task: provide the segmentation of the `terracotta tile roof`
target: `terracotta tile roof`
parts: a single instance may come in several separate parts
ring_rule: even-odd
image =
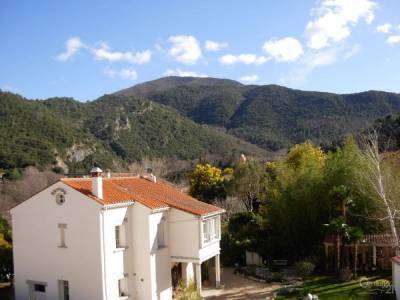
[[[152,209],[172,207],[177,209],[197,215],[206,215],[212,213],[223,212],[223,209],[200,201],[180,191],[171,185],[158,179],[156,183],[146,179],[138,177],[114,177],[112,178],[103,178],[103,199],[99,199],[92,194],[91,190],[92,178],[64,178],[60,180],[71,187],[104,205],[120,203],[131,201],[136,201]]]
[[[395,241],[390,234],[366,234],[363,239],[358,243],[361,244],[382,245],[384,245],[391,246],[395,244]],[[333,244],[334,242],[334,236],[329,236],[325,238],[324,243]]]
[[[391,260],[399,265],[400,265],[400,256],[395,256],[394,258],[393,256]]]

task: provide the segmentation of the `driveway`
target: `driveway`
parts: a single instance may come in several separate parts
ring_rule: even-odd
[[[282,285],[278,283],[262,283],[250,280],[234,274],[234,268],[222,268],[221,271],[221,281],[224,286],[224,289],[203,289],[202,295],[205,299],[209,300],[213,300],[234,299],[234,300],[261,299],[265,300],[268,299],[273,299],[274,292],[276,292]]]

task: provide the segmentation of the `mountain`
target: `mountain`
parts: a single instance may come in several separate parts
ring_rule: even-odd
[[[63,168],[73,172],[86,170],[96,163],[104,167],[123,168],[140,159],[171,158],[186,160],[196,159],[212,155],[227,159],[233,155],[244,153],[251,156],[266,156],[267,152],[255,146],[207,126],[197,124],[183,116],[174,109],[137,96],[124,96],[106,95],[94,101],[83,103],[70,98],[55,98],[37,101],[26,99],[18,95],[7,92],[0,92],[0,170],[12,170],[29,166]]]
[[[377,119],[400,111],[400,94],[375,91],[370,91],[352,94],[339,94],[297,90],[275,85],[256,86],[252,85],[244,85],[231,80],[209,78],[173,77],[167,77],[145,83],[117,92],[116,95],[139,95],[154,101],[174,108],[197,123],[222,128],[228,133],[265,149],[275,151],[309,139],[317,143],[326,143],[350,133],[356,133],[366,128]]]

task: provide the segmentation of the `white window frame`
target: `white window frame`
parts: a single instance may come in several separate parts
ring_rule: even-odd
[[[120,225],[115,225],[114,229],[115,245],[116,249],[123,249],[127,248],[126,235],[126,228],[125,224],[118,224]]]
[[[158,249],[164,248],[167,247],[167,228],[166,217],[162,217],[162,218],[158,224],[157,225],[157,237],[156,235],[157,241],[157,245]]]
[[[69,285],[69,281],[65,280],[58,280],[59,295],[59,299],[62,300],[69,300],[70,298],[70,292]],[[67,287],[67,292],[68,290],[67,297],[66,297],[65,291],[65,287]]]
[[[59,223],[58,226],[60,233],[60,243],[58,247],[61,248],[67,248],[66,241],[66,234],[67,224],[63,223]]]
[[[217,216],[213,216],[208,218],[203,219],[201,224],[202,228],[201,227],[202,235],[202,245],[206,245],[220,239],[220,217],[218,214]]]
[[[118,294],[120,298],[124,298],[129,297],[128,288],[128,274],[124,274],[124,277],[119,279],[118,282]]]

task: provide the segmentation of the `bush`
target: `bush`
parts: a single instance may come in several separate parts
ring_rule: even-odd
[[[175,299],[180,300],[201,300],[202,298],[198,292],[195,283],[190,283],[189,287],[185,288],[183,282],[180,285],[180,290],[176,295]]]
[[[310,275],[311,275],[315,268],[315,264],[309,261],[304,261],[306,260],[302,261],[296,262],[294,266],[295,266],[296,274],[300,277],[306,277]]]
[[[271,274],[270,281],[275,282],[282,282],[283,278],[283,274],[279,272],[275,272]]]

